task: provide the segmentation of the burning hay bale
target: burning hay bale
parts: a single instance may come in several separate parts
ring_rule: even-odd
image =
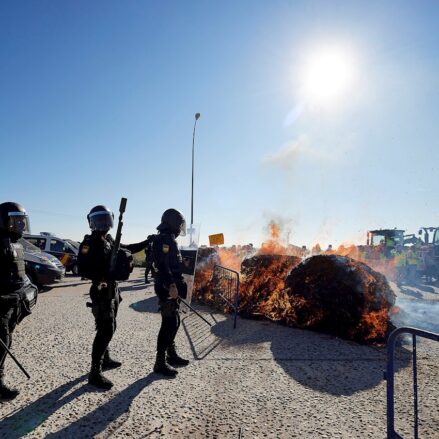
[[[241,267],[241,276],[242,276],[239,299],[239,310],[242,315],[249,316],[260,315],[275,320],[282,320],[286,307],[285,298],[288,299],[283,292],[285,287],[284,282],[292,268],[299,264],[301,259],[295,256],[277,255],[259,255],[248,258],[243,261]]]
[[[347,257],[332,255],[321,255],[309,258],[292,270],[285,281],[286,289],[290,304],[290,311],[286,317],[287,323],[303,328],[309,328],[321,330],[335,334],[344,338],[360,341],[380,342],[384,340],[390,328],[389,311],[395,301],[395,296],[384,275],[380,274],[365,264]]]
[[[195,273],[193,294],[193,298],[197,300],[201,300],[202,302],[211,303],[214,299],[211,280],[213,272],[214,266],[219,263],[219,260],[217,252],[213,247],[209,247],[207,248],[200,248],[198,252],[197,263]]]
[[[383,341],[391,328],[389,312],[395,301],[395,296],[388,283],[385,276],[363,263],[346,256],[331,254],[313,256],[301,262],[303,258],[289,254],[284,247],[279,247],[282,254],[269,253],[276,249],[271,245],[264,245],[257,254],[243,260],[240,269],[239,314],[248,317],[262,317],[294,327],[307,328],[331,333],[344,338],[364,342],[379,343]],[[205,249],[199,254],[195,279],[194,298],[219,307],[224,311],[229,311],[228,307],[213,291],[214,287],[221,291],[221,279],[212,279],[214,266],[218,264],[238,271],[242,255],[233,247],[229,249]]]

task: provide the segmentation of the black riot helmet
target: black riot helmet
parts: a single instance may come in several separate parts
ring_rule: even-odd
[[[114,221],[114,216],[113,212],[109,210],[106,206],[102,205],[97,205],[91,209],[87,217],[90,227],[92,231],[104,232],[106,233],[113,227]]]
[[[161,220],[161,224],[156,228],[160,231],[165,230],[169,230],[176,236],[180,236],[178,235],[185,236],[186,234],[186,224],[185,219],[182,213],[175,209],[171,208],[166,210],[163,214]]]
[[[17,240],[21,238],[25,232],[30,233],[30,227],[29,218],[24,208],[20,204],[13,202],[6,202],[1,204],[0,205],[0,228],[1,232],[5,234],[14,240]]]

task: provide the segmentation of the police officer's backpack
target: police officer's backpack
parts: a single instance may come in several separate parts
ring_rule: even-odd
[[[131,252],[122,248],[119,249],[116,261],[116,266],[113,273],[108,273],[109,266],[102,267],[102,255],[97,255],[91,250],[92,244],[90,235],[86,235],[83,241],[80,245],[78,255],[78,272],[80,276],[93,280],[96,276],[98,272],[112,280],[121,281],[128,279],[134,267],[133,258]],[[111,245],[111,240],[107,245]],[[108,259],[106,263],[110,262]]]
[[[133,257],[131,252],[122,248],[120,248],[117,255],[116,266],[114,271],[111,275],[112,280],[123,281],[128,279],[133,270],[134,266],[134,262]]]

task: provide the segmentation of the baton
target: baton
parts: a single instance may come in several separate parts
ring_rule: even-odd
[[[0,343],[6,351],[11,357],[28,379],[30,379],[30,375],[27,372],[19,362],[9,349],[1,338],[0,339]]]
[[[177,299],[182,302],[185,305],[199,317],[210,326],[212,326],[212,324],[207,320],[198,312],[190,305],[183,299],[180,297]]]

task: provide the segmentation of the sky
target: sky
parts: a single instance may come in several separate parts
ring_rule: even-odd
[[[201,244],[206,244],[208,235],[224,232],[226,245],[262,242],[267,236],[267,224],[273,219],[282,226],[282,237],[297,245],[365,243],[367,229],[399,227],[413,234],[422,226],[439,226],[437,162],[439,155],[439,2],[433,1],[165,1],[4,1],[0,5],[0,201],[16,201],[24,205],[30,216],[33,233],[47,231],[79,241],[88,231],[87,211],[101,203],[117,212],[121,196],[128,197],[122,242],[137,242],[154,232],[163,211],[170,207],[179,208],[190,223],[192,137],[195,112],[200,112],[195,139],[194,223],[201,225]],[[321,61],[335,53],[337,71]]]

